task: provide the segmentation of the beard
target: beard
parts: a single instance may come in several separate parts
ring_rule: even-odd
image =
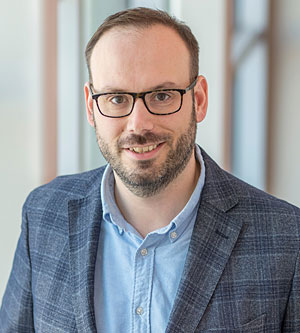
[[[177,177],[186,167],[191,157],[195,146],[195,142],[197,127],[194,105],[193,106],[191,117],[188,127],[185,133],[181,134],[177,140],[175,148],[173,148],[171,135],[159,135],[151,132],[147,132],[143,135],[132,134],[124,138],[118,140],[115,146],[109,145],[101,136],[98,130],[95,121],[95,129],[98,145],[102,154],[107,161],[126,187],[134,194],[139,197],[150,197],[160,192]],[[169,151],[164,162],[155,166],[155,159],[143,160],[138,160],[135,167],[129,167],[122,163],[121,158],[122,147],[127,144],[133,145],[135,144],[142,145],[147,143],[152,144],[163,142],[169,146]]]

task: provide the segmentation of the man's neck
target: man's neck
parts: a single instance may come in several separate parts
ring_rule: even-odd
[[[200,165],[193,154],[184,171],[164,189],[155,195],[147,198],[139,197],[132,193],[122,182],[119,177],[115,174],[115,197],[116,203],[120,211],[128,223],[130,223],[139,233],[144,238],[150,232],[168,225],[172,219],[176,217],[185,206],[193,192],[197,184],[201,170]]]

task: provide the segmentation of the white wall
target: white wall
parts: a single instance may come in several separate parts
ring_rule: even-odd
[[[82,119],[80,116],[80,101],[83,96],[80,79],[80,60],[81,56],[80,51],[80,7],[79,0],[65,0],[63,1],[58,1],[57,12],[57,62],[58,66],[57,71],[57,94],[58,98],[57,111],[57,127],[58,131],[57,160],[57,174],[59,175],[80,172],[80,122]]]
[[[299,146],[300,140],[300,37],[300,2],[297,0],[276,0],[276,8],[275,21],[276,25],[274,49],[273,54],[274,60],[272,69],[274,85],[272,105],[272,111],[274,119],[272,141],[272,157],[270,170],[272,183],[271,190],[273,194],[300,206],[300,177],[299,173],[300,165],[300,150]]]
[[[226,2],[218,0],[170,0],[170,9],[173,14],[189,25],[197,39],[200,47],[199,68],[199,73],[205,76],[208,81],[208,111],[206,119],[198,125],[197,141],[218,163],[223,164],[224,132],[224,88],[225,66],[225,51],[226,31],[225,27],[226,11]]]
[[[40,57],[39,43],[40,33],[39,10],[40,12],[39,0],[29,0],[25,1],[12,0],[0,2],[0,38],[1,42],[0,65],[0,154],[1,158],[0,169],[0,273],[0,302],[2,297],[12,264],[13,256],[20,231],[21,219],[21,207],[29,191],[40,184],[41,178],[41,140],[40,125],[41,121],[39,77]]]

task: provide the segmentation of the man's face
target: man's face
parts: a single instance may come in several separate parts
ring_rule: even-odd
[[[146,108],[141,98],[137,99],[133,111],[129,116],[122,118],[108,118],[100,114],[96,106],[91,99],[86,85],[85,89],[88,119],[91,125],[95,127],[98,144],[103,155],[113,169],[117,177],[136,195],[143,197],[148,197],[157,193],[164,188],[182,172],[193,154],[196,131],[196,123],[204,118],[205,114],[198,112],[198,99],[196,98],[197,109],[193,109],[193,100],[191,91],[184,95],[182,107],[180,111],[174,114],[161,116],[150,114]],[[114,29],[105,33],[96,44],[91,57],[91,68],[93,79],[93,87],[96,92],[140,92],[158,89],[171,88],[186,88],[190,83],[190,58],[189,53],[184,43],[178,35],[172,29],[159,25],[150,28],[137,30],[131,29],[124,30]]]

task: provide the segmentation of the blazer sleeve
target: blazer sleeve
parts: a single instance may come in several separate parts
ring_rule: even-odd
[[[285,319],[283,324],[283,328],[282,332],[287,333],[291,333],[300,332],[300,251],[299,249],[296,262],[294,276],[291,288],[289,299],[287,306],[286,314]]]
[[[12,269],[5,292],[3,297],[2,304],[0,311],[0,333],[24,333],[34,332],[33,315],[33,305],[31,287],[31,264],[29,252],[28,225],[26,209],[25,204],[23,208],[21,233],[16,250]]]

